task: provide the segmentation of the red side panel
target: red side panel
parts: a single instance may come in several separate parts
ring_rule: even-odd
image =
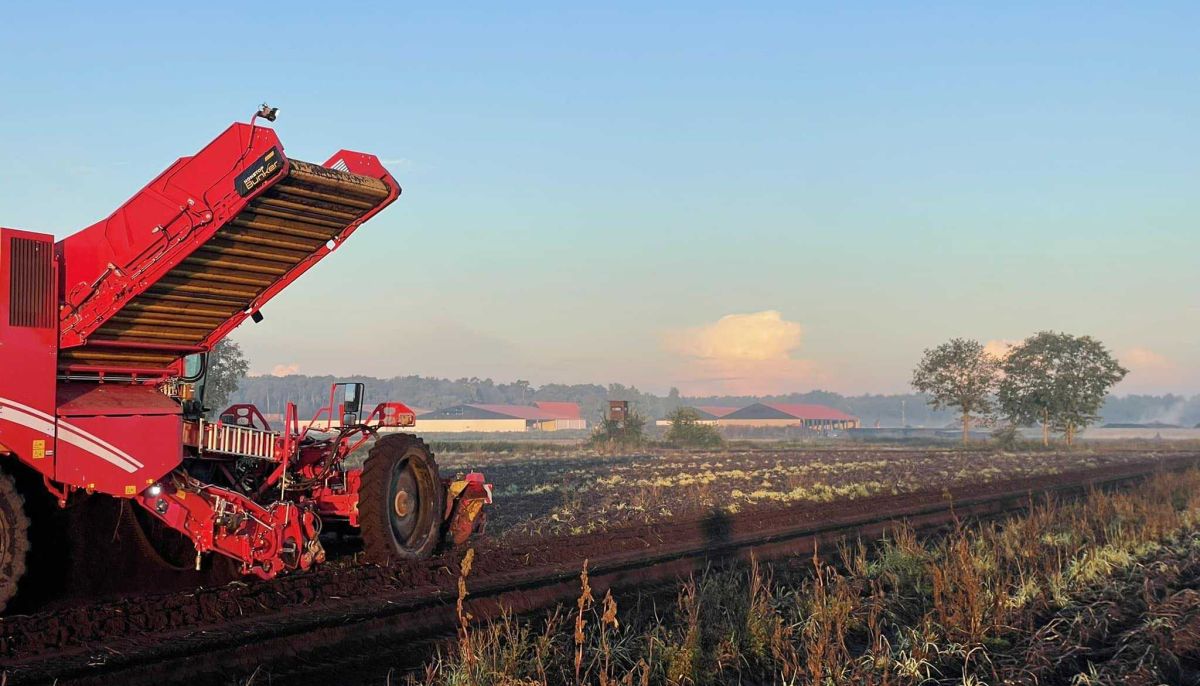
[[[58,334],[54,287],[56,283],[52,236],[0,228],[0,450],[10,453],[48,476],[53,476],[55,448],[54,442],[55,372]]]
[[[152,386],[82,383],[59,383],[58,449],[55,479],[63,483],[123,497],[134,496],[179,465],[182,457],[182,422],[180,406]]]
[[[91,416],[100,414],[114,416],[180,414],[180,407],[177,402],[150,386],[115,384],[97,384],[90,382],[60,383],[57,391],[58,405],[57,414],[61,417]]]

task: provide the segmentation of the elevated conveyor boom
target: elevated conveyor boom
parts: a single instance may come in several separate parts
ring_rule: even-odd
[[[396,198],[401,189],[374,156],[342,150],[322,166],[288,158],[272,129],[236,123],[196,155],[179,160],[109,217],[57,244],[64,296],[60,314],[59,374],[73,376],[104,375],[152,377],[170,375],[170,366],[185,354],[206,350],[298,276],[339,245],[352,231]]]

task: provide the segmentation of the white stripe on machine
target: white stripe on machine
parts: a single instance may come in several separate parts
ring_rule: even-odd
[[[59,432],[58,438],[63,441],[110,463],[128,473],[132,473],[144,465],[123,451],[94,435],[64,421],[58,421]],[[0,420],[6,420],[52,437],[55,437],[55,423],[53,417],[34,408],[6,398],[0,398]]]

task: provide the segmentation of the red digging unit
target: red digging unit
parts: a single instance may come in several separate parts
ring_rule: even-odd
[[[14,476],[36,473],[61,504],[96,493],[127,499],[144,509],[145,516],[185,535],[194,544],[197,564],[204,553],[215,552],[239,560],[245,573],[266,577],[319,563],[324,555],[318,535],[323,525],[359,528],[369,558],[379,561],[428,555],[446,540],[461,542],[481,527],[491,488],[476,473],[442,481],[431,453],[420,439],[394,430],[414,423],[412,411],[401,403],[383,402],[367,413],[362,384],[334,384],[328,405],[302,426],[290,404],[284,426],[272,428],[254,406],[235,406],[215,416],[203,404],[207,352],[248,316],[260,321],[260,308],[400,195],[400,187],[375,156],[342,149],[320,165],[288,158],[275,132],[257,119],[274,120],[275,111],[265,106],[248,124],[234,124],[196,154],[178,160],[108,217],[56,243],[51,236],[0,227],[0,509],[0,609],[15,592],[29,542],[25,517]],[[351,451],[374,443],[361,468],[345,463]]]

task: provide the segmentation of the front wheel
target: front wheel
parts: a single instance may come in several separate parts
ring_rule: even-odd
[[[445,509],[445,494],[432,453],[421,438],[406,434],[392,434],[381,437],[370,450],[362,470],[358,501],[359,520],[365,555],[368,561],[383,565],[395,560],[420,559],[430,557],[440,542],[442,521]]]

